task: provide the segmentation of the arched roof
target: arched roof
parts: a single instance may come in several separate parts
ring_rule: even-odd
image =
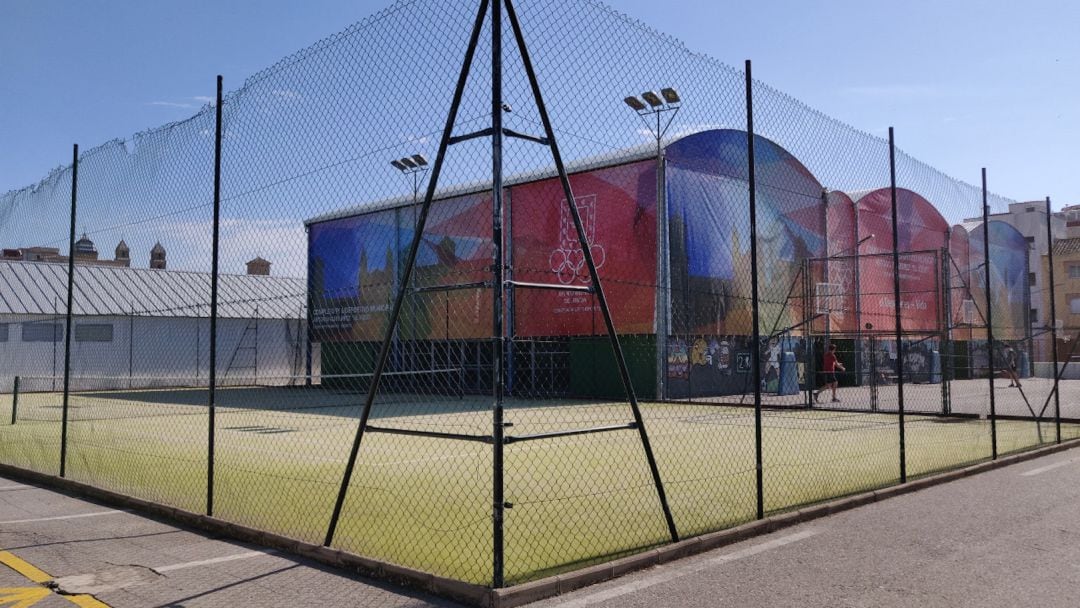
[[[947,236],[950,224],[931,202],[916,192],[903,188],[896,188],[897,203],[899,251],[937,250],[948,246]],[[893,247],[892,229],[891,192],[889,188],[880,188],[849,193],[857,207],[860,239],[873,235],[862,249],[862,253],[879,253],[891,251]]]
[[[667,145],[665,149],[666,161],[677,163],[682,168],[748,181],[747,133],[741,130],[727,129],[710,129],[687,135]],[[823,189],[820,183],[801,161],[778,144],[760,135],[754,135],[755,157],[755,175],[759,188],[782,188],[787,191],[820,198]]]

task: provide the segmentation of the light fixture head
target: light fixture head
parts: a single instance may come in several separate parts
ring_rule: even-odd
[[[421,167],[425,167],[429,164],[427,159],[421,154],[414,154],[410,157],[416,164],[417,166]]]
[[[663,102],[659,96],[653,91],[647,91],[641,94],[641,96],[649,105],[655,108],[662,106]]]
[[[413,169],[417,168],[417,163],[408,157],[403,157],[398,161],[409,169]]]
[[[668,87],[661,90],[661,94],[665,102],[669,104],[677,104],[681,102],[681,99],[677,92],[674,88]]]
[[[645,110],[646,108],[645,104],[636,96],[629,96],[624,99],[624,103],[632,109],[639,112]]]
[[[404,171],[408,168],[398,160],[391,160],[390,163],[394,168],[400,171]]]

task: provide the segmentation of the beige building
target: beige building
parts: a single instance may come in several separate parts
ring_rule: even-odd
[[[1054,288],[1056,315],[1059,322],[1058,333],[1058,359],[1060,363],[1073,359],[1064,377],[1080,377],[1080,315],[1080,237],[1055,240],[1053,249],[1054,263]],[[1044,275],[1048,277],[1049,257],[1044,255],[1042,261]]]

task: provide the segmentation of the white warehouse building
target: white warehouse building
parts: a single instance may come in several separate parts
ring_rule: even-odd
[[[211,274],[109,266],[75,265],[71,362],[72,390],[88,390],[205,385],[209,375]],[[306,285],[303,279],[223,274],[219,276],[218,377],[221,385],[281,384],[301,383],[310,366],[306,325]],[[62,383],[67,289],[67,264],[0,260],[0,374],[0,392],[9,392],[17,375],[26,390],[57,390],[49,384]]]

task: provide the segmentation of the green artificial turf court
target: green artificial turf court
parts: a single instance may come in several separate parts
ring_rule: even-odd
[[[506,579],[510,585],[667,543],[667,530],[637,430],[628,430],[514,442],[505,445]],[[334,545],[351,552],[474,583],[492,583],[492,447],[489,443],[371,432],[365,435]],[[279,387],[219,391],[215,447],[215,516],[312,542],[323,540],[357,424],[361,395]],[[208,412],[198,390],[147,389],[80,393],[70,399],[68,478],[200,513],[206,506]],[[754,409],[703,403],[643,403],[643,414],[680,536],[687,537],[736,525],[755,518]],[[762,415],[765,509],[774,512],[899,482],[899,418],[893,413],[766,408]],[[908,475],[914,477],[990,458],[990,424],[986,419],[911,415],[906,418]],[[0,400],[0,462],[56,474],[60,447],[60,397],[54,393],[20,394],[17,424],[9,425],[11,394]],[[375,405],[371,425],[471,435],[491,435],[490,398],[388,395]],[[507,401],[508,437],[626,423],[633,419],[627,404],[551,400],[531,401]],[[1031,421],[999,420],[999,453],[1039,446],[1038,425]],[[1054,440],[1053,423],[1042,423],[1042,443]],[[1076,436],[1075,426],[1067,425],[1067,436]]]

